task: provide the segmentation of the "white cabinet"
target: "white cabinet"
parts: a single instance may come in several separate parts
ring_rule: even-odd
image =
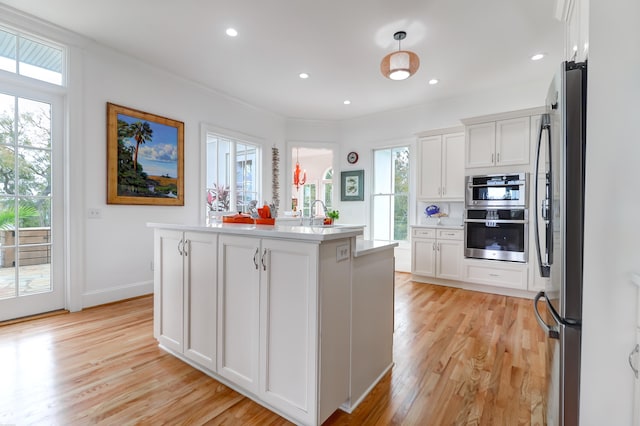
[[[215,370],[216,320],[216,267],[217,235],[209,233],[185,232],[157,229],[154,234],[155,244],[154,262],[155,266],[154,277],[154,304],[160,309],[154,309],[154,334],[161,345],[180,354],[204,367]]]
[[[218,342],[218,374],[256,395],[265,402],[284,413],[307,424],[315,423],[319,408],[313,404],[317,401],[319,349],[317,332],[318,326],[318,295],[316,291],[318,279],[318,244],[228,235],[221,235],[219,243]],[[344,383],[342,394],[334,392],[343,399],[330,408],[329,414],[348,397],[348,382]],[[348,305],[340,314],[348,319]],[[348,340],[348,324],[344,324],[346,335]],[[339,374],[347,380],[344,369]],[[337,261],[334,247],[333,262]],[[327,328],[327,342],[331,333]],[[351,253],[347,240],[347,252]],[[348,363],[348,351],[344,361]]]
[[[418,140],[419,156],[419,162],[418,166],[419,178],[418,198],[431,200],[444,199],[457,199],[462,200],[464,196],[464,145],[465,138],[463,132],[451,133],[422,137]]]
[[[588,45],[589,4],[589,0],[558,0],[556,11],[556,18],[562,21],[566,22],[565,29],[565,60],[570,61],[585,61],[588,57]]]
[[[260,269],[261,253],[258,239],[234,236],[221,235],[219,243],[218,312],[218,342],[217,371],[220,375],[254,393],[258,393],[258,366]]]
[[[466,151],[465,155],[467,168],[502,166],[528,165],[530,160],[530,121],[529,116],[468,125],[466,129]]]
[[[454,280],[461,278],[461,265],[463,257],[463,230],[419,228],[414,228],[412,234],[412,274]]]
[[[523,290],[527,290],[528,274],[528,268],[526,264],[511,262],[505,262],[490,260],[464,259],[464,272],[465,280],[469,282],[494,286]]]

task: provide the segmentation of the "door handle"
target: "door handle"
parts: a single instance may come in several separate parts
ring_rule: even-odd
[[[537,214],[534,216],[536,251],[541,277],[550,277],[550,269],[553,262],[553,250],[552,231],[550,232],[552,226],[551,209],[551,204],[550,200],[547,196],[541,205],[542,211],[542,216],[545,221],[547,231],[545,234],[546,239],[545,244],[545,257],[544,262],[542,256],[542,248],[539,235],[540,221]],[[542,114],[536,151],[536,156],[534,178],[534,205],[537,208],[539,200],[539,171],[541,151],[542,139],[543,132],[547,131],[548,139],[548,153],[551,163],[551,133],[550,128],[551,122],[549,114]],[[545,175],[547,180],[546,185],[552,185],[551,175],[552,171],[551,168]]]
[[[264,271],[266,271],[266,267],[265,258],[267,254],[267,249],[264,249],[263,255],[262,255],[261,259],[261,263]]]
[[[557,327],[546,324],[542,318],[538,309],[538,302],[544,298],[548,308],[549,308],[549,302],[547,297],[544,292],[539,292],[535,297],[533,303],[534,311],[536,319],[539,325],[545,332],[549,338],[559,339],[559,332]]]
[[[256,250],[254,254],[253,260],[255,267],[255,268],[257,271],[259,267],[258,264],[257,257],[259,253],[259,248],[256,248]]]
[[[634,355],[640,353],[640,344],[636,344],[634,348],[630,353],[628,358],[629,364],[635,375],[636,379],[640,378],[639,377],[639,368],[634,366],[633,361]]]

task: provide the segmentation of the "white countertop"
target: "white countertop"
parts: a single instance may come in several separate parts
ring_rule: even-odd
[[[379,241],[364,240],[358,239],[356,241],[356,246],[354,252],[354,257],[359,257],[364,256],[369,254],[386,250],[391,249],[399,245],[397,242]]]
[[[363,234],[364,225],[344,225],[322,226],[259,225],[251,224],[231,224],[227,223],[203,225],[193,224],[177,224],[155,223],[147,223],[148,227],[160,229],[168,229],[182,231],[207,232],[274,238],[320,242],[344,238],[354,237]]]

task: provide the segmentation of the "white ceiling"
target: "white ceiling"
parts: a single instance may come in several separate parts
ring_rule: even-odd
[[[563,42],[562,24],[554,19],[555,0],[244,0],[1,0],[5,4],[73,31],[147,62],[254,105],[291,118],[339,120],[431,102],[475,91],[489,90],[500,85],[514,85],[551,77],[562,56]],[[380,59],[398,47],[392,36],[399,29],[408,33],[401,46],[418,54],[421,64],[417,74],[405,81],[390,81],[379,72]],[[534,63],[529,58],[537,52],[547,53],[546,59]],[[224,34],[227,27],[235,27],[240,34],[233,39]],[[304,81],[297,76],[302,72],[310,73],[310,78]],[[433,77],[441,81],[432,87],[427,83]],[[351,100],[351,105],[343,105],[345,99]]]

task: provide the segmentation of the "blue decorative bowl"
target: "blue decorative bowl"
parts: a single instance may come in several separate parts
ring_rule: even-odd
[[[432,216],[436,214],[440,211],[438,206],[434,205],[429,205],[425,210],[426,215],[428,216]]]

